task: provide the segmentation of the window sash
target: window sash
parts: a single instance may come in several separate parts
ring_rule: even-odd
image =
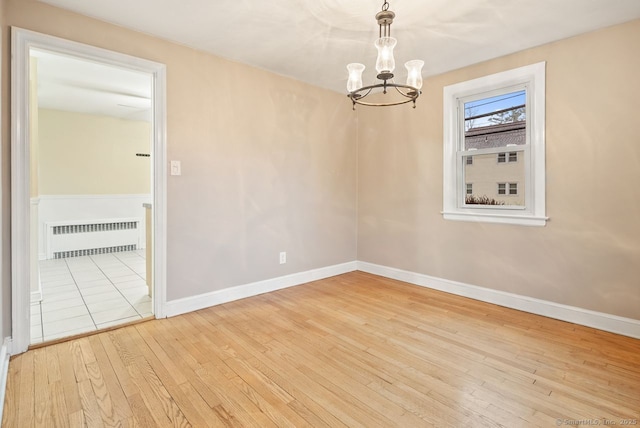
[[[477,149],[466,151],[460,151],[456,153],[456,161],[459,166],[457,169],[457,194],[458,208],[462,210],[469,211],[480,210],[478,211],[497,210],[504,211],[504,210],[527,211],[528,208],[527,203],[531,191],[527,189],[527,179],[530,175],[530,162],[525,163],[525,204],[524,206],[516,205],[488,205],[466,204],[466,185],[467,183],[465,173],[465,157],[474,156],[478,156],[486,154],[495,154],[505,152],[504,147],[499,148]],[[515,152],[522,153],[518,156],[521,161],[525,161],[529,158],[531,149],[529,145],[520,145],[518,146],[509,146],[509,152]],[[510,196],[509,191],[507,186],[506,192],[499,196]]]
[[[531,191],[526,191],[524,206],[517,205],[488,205],[466,204],[466,190],[465,185],[466,181],[464,164],[460,160],[466,156],[477,156],[487,154],[496,154],[496,164],[505,165],[509,162],[510,153],[524,152],[522,156],[517,156],[525,160],[524,188],[528,189],[532,183],[530,162],[526,162],[531,145],[531,133],[529,115],[531,105],[530,98],[529,83],[523,83],[504,87],[494,90],[456,99],[457,105],[457,113],[456,117],[458,130],[456,146],[456,168],[457,172],[456,193],[457,209],[464,211],[512,210],[521,211],[532,211],[533,200]],[[525,90],[525,111],[527,111],[527,119],[525,131],[525,145],[507,145],[493,148],[465,150],[465,128],[464,105],[469,102],[515,92]],[[500,162],[497,157],[504,152],[504,161]],[[504,195],[509,196],[508,188]]]

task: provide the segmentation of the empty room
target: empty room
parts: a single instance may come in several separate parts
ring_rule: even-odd
[[[636,0],[497,1],[429,0],[168,1],[0,0],[1,123],[0,412],[2,427],[167,427],[480,427],[637,426],[640,422],[640,143],[634,120],[640,110],[640,3]]]

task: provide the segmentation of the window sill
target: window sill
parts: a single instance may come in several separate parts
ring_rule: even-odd
[[[510,224],[529,226],[545,226],[548,219],[548,217],[534,216],[528,215],[484,213],[467,213],[456,211],[458,212],[441,212],[445,220],[480,222]]]

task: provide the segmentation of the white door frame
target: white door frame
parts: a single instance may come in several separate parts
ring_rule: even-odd
[[[25,352],[30,344],[30,167],[29,93],[30,48],[38,48],[151,74],[153,82],[153,145],[152,149],[153,169],[153,208],[154,254],[153,277],[154,285],[153,302],[155,318],[164,318],[166,303],[166,137],[166,65],[155,62],[19,28],[12,26],[11,113],[12,124],[11,137],[11,216],[12,302],[12,337],[10,354]]]

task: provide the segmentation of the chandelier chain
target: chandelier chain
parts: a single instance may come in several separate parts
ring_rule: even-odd
[[[382,10],[385,11],[387,11],[388,10],[390,6],[387,0],[385,0],[382,6]]]

